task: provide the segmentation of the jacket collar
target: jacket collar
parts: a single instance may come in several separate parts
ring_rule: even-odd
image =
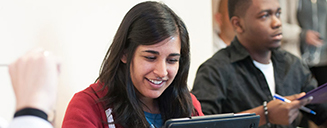
[[[245,48],[239,41],[237,37],[235,36],[234,40],[232,41],[230,46],[232,51],[233,51],[235,52],[231,52],[231,60],[230,58],[231,63],[233,63],[244,59],[251,56],[250,55],[249,53]]]
[[[248,57],[250,57],[251,58],[249,53],[245,47],[241,44],[236,36],[235,37],[233,41],[232,41],[230,46],[232,51],[235,51],[230,53],[231,55],[231,60],[230,58],[231,63],[233,63],[244,59]],[[283,51],[279,48],[272,50],[272,61],[284,62],[285,60],[285,52]]]
[[[287,53],[286,51],[282,50],[279,48],[276,49],[273,49],[271,55],[272,53],[271,60],[272,60],[275,74],[275,78],[276,92],[280,93],[281,94],[285,94],[284,90],[282,90],[283,82],[283,80],[287,71],[288,64],[292,62],[287,62],[292,58],[288,58],[290,57],[286,55]],[[245,48],[239,41],[237,38],[236,36],[229,47],[230,47],[231,52],[230,53],[230,59],[231,63],[232,63],[243,60],[247,58],[249,58],[252,60],[249,53]]]

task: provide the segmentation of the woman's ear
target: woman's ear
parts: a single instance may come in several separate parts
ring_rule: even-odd
[[[244,27],[242,23],[242,19],[240,17],[234,16],[231,18],[231,23],[233,27],[237,34],[238,33],[243,33],[244,31]]]
[[[127,57],[125,52],[121,58],[121,61],[126,64],[127,62]]]

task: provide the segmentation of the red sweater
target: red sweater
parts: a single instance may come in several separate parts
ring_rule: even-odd
[[[98,102],[99,98],[101,98],[105,96],[106,92],[105,90],[101,91],[98,91],[103,87],[98,84],[100,83],[96,83],[89,86],[89,87],[82,91],[75,94],[71,100],[67,108],[63,122],[62,127],[63,128],[109,128],[108,124],[106,123],[108,119],[107,118],[105,110],[103,107],[103,102]],[[199,102],[193,94],[191,94],[192,100],[194,107],[198,113],[196,116],[203,116],[200,103]],[[117,125],[114,126],[117,128],[122,128],[121,126]]]

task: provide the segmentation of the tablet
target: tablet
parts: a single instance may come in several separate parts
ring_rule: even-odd
[[[250,113],[244,114],[237,114],[230,113],[226,114],[221,114],[211,115],[201,116],[186,118],[180,118],[167,120],[164,125],[163,128],[219,128],[258,128],[259,124],[260,116],[253,113],[249,114]]]
[[[315,104],[326,103],[327,101],[327,83],[326,83],[322,85],[317,88],[310,91],[306,93],[306,95],[298,99],[299,100],[310,97],[311,96],[313,96],[313,100],[309,103],[311,104]]]

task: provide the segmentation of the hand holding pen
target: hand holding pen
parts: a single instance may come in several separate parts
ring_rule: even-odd
[[[299,93],[301,94],[297,94],[289,96],[285,96],[285,99],[287,99],[291,101],[290,103],[287,103],[281,100],[273,100],[267,103],[268,111],[268,116],[269,122],[273,124],[288,125],[292,123],[297,117],[300,112],[299,111],[300,108],[305,105],[311,102],[312,98],[297,100],[299,98],[305,95],[305,93]]]
[[[287,103],[291,103],[291,101],[277,94],[275,94],[274,97],[275,98],[282,101]],[[317,113],[312,110],[306,107],[302,106],[299,108],[299,109],[304,111],[308,113],[310,113],[314,115],[317,115],[315,114]],[[311,100],[314,98],[312,96],[311,99],[308,100]]]

